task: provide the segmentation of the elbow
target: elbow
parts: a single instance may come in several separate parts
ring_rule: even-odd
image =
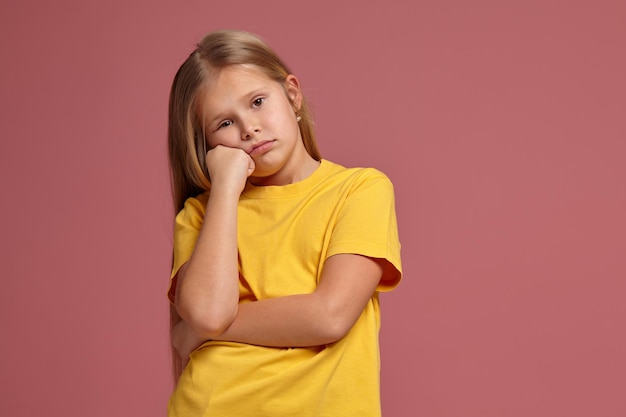
[[[189,311],[182,309],[179,312],[180,316],[186,321],[196,334],[202,336],[203,338],[210,339],[217,337],[223,333],[233,322],[237,312],[237,305],[231,310],[210,311],[212,309],[196,309]]]
[[[349,328],[347,329],[341,326],[336,326],[331,328],[326,329],[322,335],[322,339],[325,344],[330,344],[338,341],[348,334]]]
[[[328,311],[325,320],[322,320],[323,324],[323,329],[321,329],[321,336],[326,345],[328,344],[336,342],[346,336],[354,325],[354,321],[339,312]]]
[[[182,286],[176,293],[175,300],[175,305],[179,315],[188,324],[195,334],[206,339],[212,339],[220,335],[231,325],[234,320],[238,310],[238,298],[225,299],[218,301],[208,297],[199,296],[196,291],[192,291]]]
[[[195,329],[196,333],[201,335],[208,340],[216,338],[222,334],[232,323],[234,319],[234,315],[232,318],[227,318],[223,319],[217,318],[207,318],[195,321],[190,325]]]

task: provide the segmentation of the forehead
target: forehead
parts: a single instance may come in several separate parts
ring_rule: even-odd
[[[209,99],[213,96],[235,96],[249,93],[251,89],[268,87],[273,88],[280,84],[271,79],[260,70],[254,66],[246,65],[232,65],[214,71],[204,90],[205,99]]]

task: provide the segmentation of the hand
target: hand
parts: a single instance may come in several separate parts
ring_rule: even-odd
[[[174,328],[172,332],[172,345],[180,357],[182,368],[184,368],[188,363],[190,354],[204,341],[193,333],[185,321],[180,321]]]
[[[247,178],[255,171],[255,164],[252,158],[242,149],[229,147],[219,145],[207,152],[206,159],[212,186],[226,187],[228,189],[241,193],[245,186]]]

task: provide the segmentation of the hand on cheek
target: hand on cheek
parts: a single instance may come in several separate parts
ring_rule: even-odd
[[[211,181],[212,188],[216,187],[230,191],[241,193],[245,186],[247,178],[255,171],[255,164],[252,158],[243,149],[227,147],[222,145],[218,145],[207,153],[206,161]]]

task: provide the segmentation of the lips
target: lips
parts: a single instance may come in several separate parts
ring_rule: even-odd
[[[273,146],[274,141],[272,140],[268,140],[266,141],[262,141],[254,145],[248,152],[249,155],[253,155],[260,154],[264,153],[270,150]]]

